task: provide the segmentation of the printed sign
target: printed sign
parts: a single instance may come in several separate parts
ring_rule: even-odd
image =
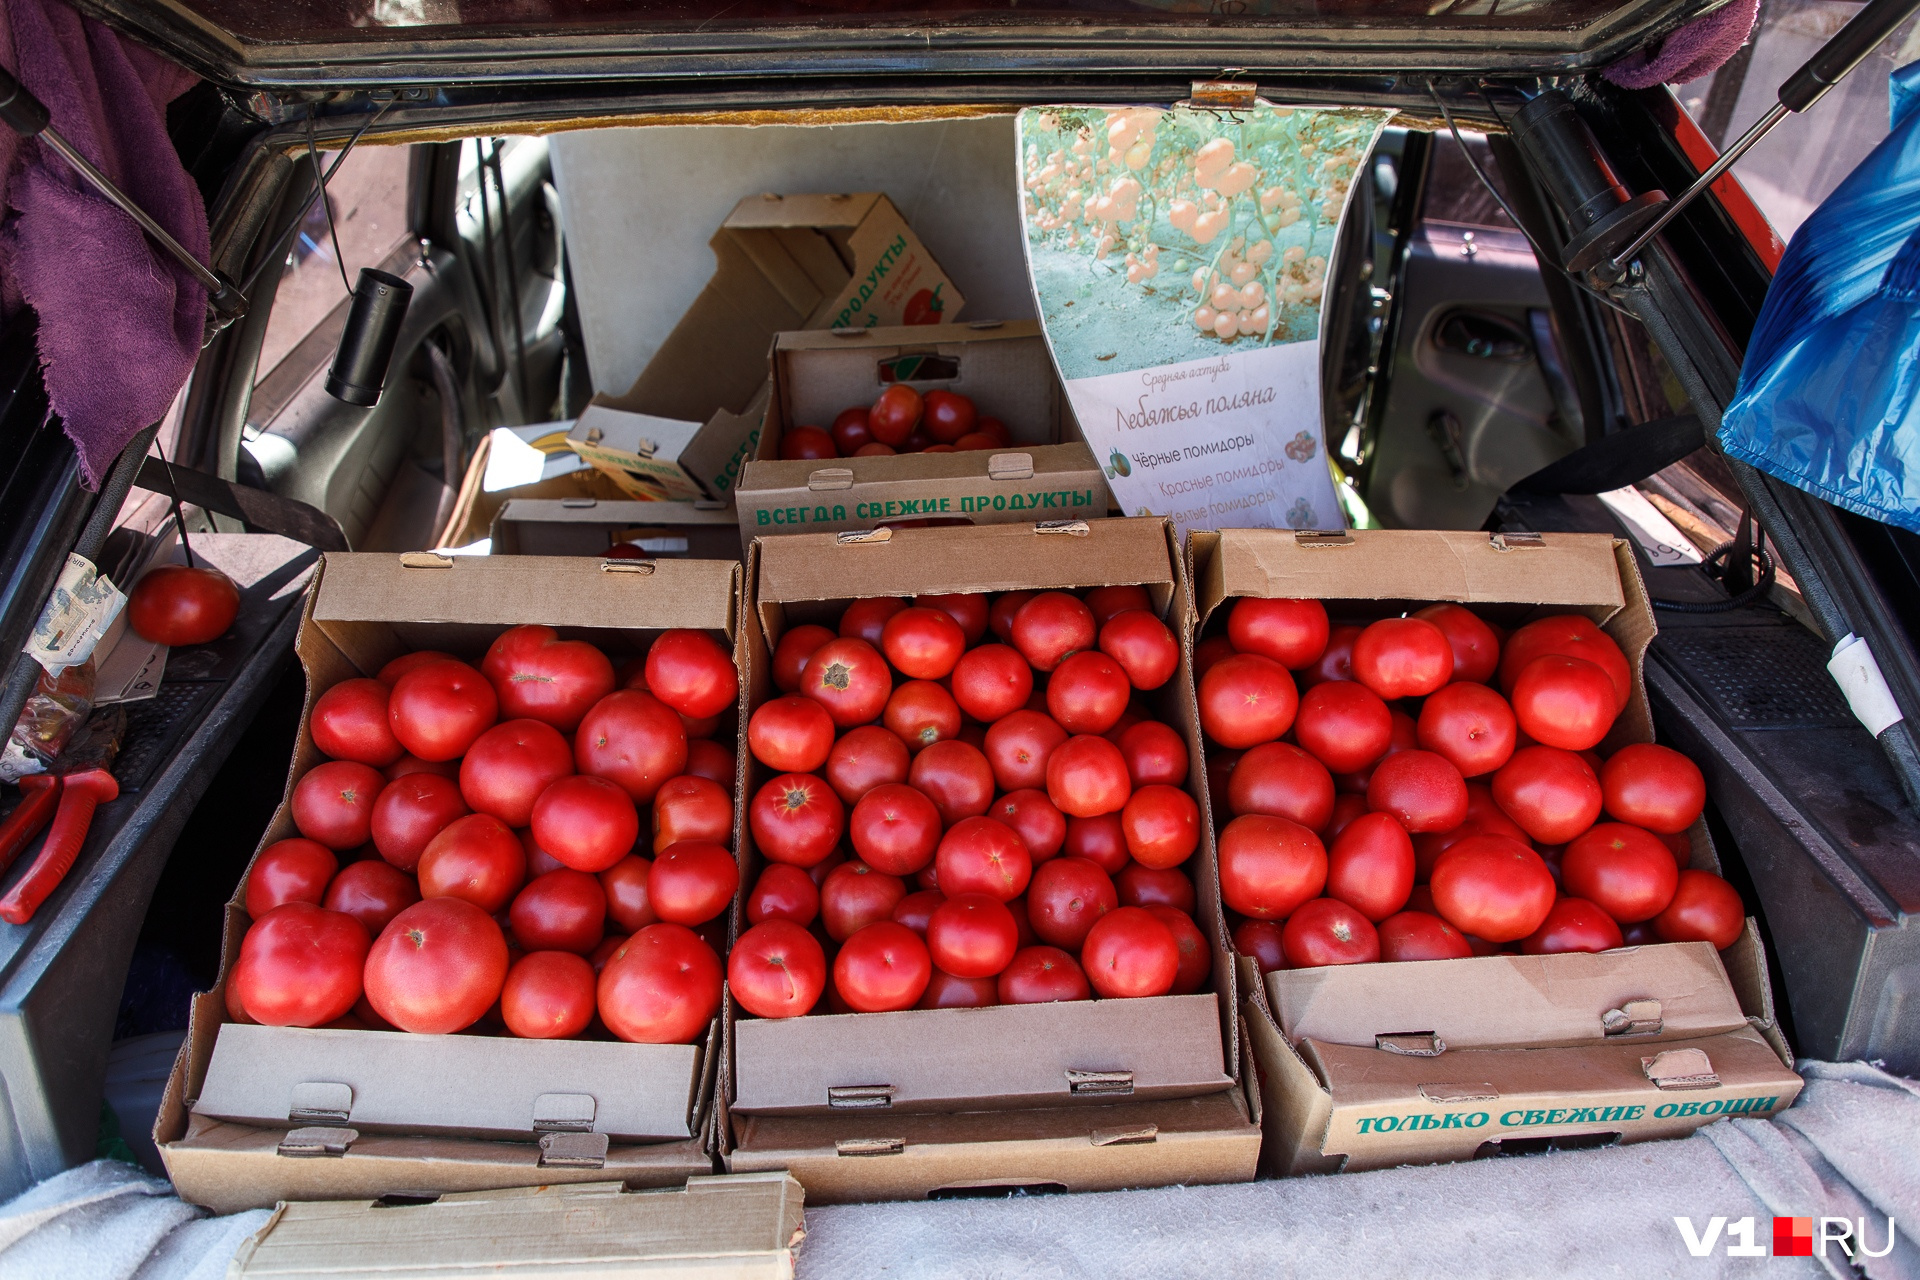
[[[1130,515],[1169,515],[1180,528],[1344,527],[1321,437],[1320,340],[1325,279],[1351,186],[1389,113],[1374,109],[1292,109],[1261,105],[1245,110],[1067,107],[1024,110],[1019,121],[1027,258],[1048,341],[1081,428],[1102,464],[1117,502]]]

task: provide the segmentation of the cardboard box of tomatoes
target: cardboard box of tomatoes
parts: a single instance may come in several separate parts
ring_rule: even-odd
[[[1235,992],[1212,862],[1201,838],[1200,746],[1182,631],[1191,601],[1170,524],[1149,518],[761,538],[749,557],[752,603],[743,623],[747,708],[742,922],[729,962],[730,1050],[721,1081],[721,1140],[732,1170],[790,1169],[815,1203],[924,1195],[943,1188],[1026,1184],[1081,1190],[1250,1179],[1258,1154],[1257,1107],[1243,1086]]]
[[[1243,1011],[1265,1101],[1263,1171],[1287,1175],[1676,1136],[1722,1115],[1767,1115],[1790,1104],[1801,1086],[1773,1017],[1763,952],[1737,892],[1717,875],[1699,768],[1653,739],[1640,665],[1656,626],[1629,547],[1602,535],[1229,530],[1191,535],[1188,548],[1198,604],[1193,642],[1215,856],[1247,998]]]
[[[772,389],[764,429],[735,494],[743,543],[764,535],[868,529],[893,523],[982,524],[1105,517],[1110,500],[1101,468],[1077,432],[1037,321],[781,333],[772,345]]]
[[[665,1186],[711,1170],[711,1091],[718,1068],[724,956],[739,876],[734,857],[741,566],[731,562],[412,555],[329,554],[310,589],[296,645],[309,686],[285,796],[227,910],[220,983],[193,1005],[190,1028],[156,1123],[155,1141],[182,1196],[222,1211],[303,1199],[356,1199],[583,1181]]]

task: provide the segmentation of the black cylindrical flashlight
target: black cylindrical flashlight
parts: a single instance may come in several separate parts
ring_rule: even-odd
[[[325,386],[329,394],[349,404],[371,407],[378,403],[413,292],[412,286],[397,276],[371,268],[361,269],[350,312]]]

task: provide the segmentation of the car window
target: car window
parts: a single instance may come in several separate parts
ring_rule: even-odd
[[[1733,166],[1733,172],[1783,240],[1787,240],[1812,211],[1889,132],[1888,73],[1920,57],[1920,22],[1910,20],[1808,112],[1790,116]],[[1844,0],[1763,0],[1753,39],[1714,74],[1679,87],[1678,96],[1710,141],[1724,150],[1775,103],[1779,86],[1864,6]]]

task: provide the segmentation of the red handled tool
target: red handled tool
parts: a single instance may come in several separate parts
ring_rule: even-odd
[[[118,784],[105,768],[90,768],[65,775],[60,786],[58,807],[42,849],[29,870],[0,901],[0,920],[17,925],[27,924],[72,868],[83,845],[98,804],[111,801],[119,796]]]
[[[23,793],[22,800],[0,824],[0,872],[4,872],[33,838],[38,835],[52,818],[60,790],[60,776],[49,773],[24,776],[18,784]]]

